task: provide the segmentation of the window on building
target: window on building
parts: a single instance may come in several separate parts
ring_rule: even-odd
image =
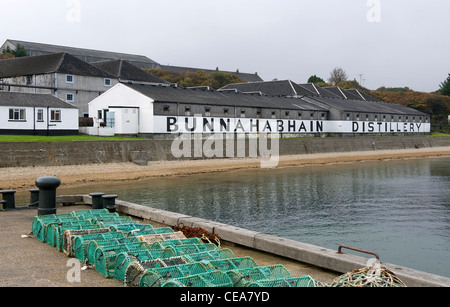
[[[66,75],[66,83],[68,83],[73,84],[74,82],[74,76],[72,75]]]
[[[274,119],[276,118],[276,113],[274,110],[271,115],[271,118]]]
[[[111,128],[115,127],[115,112],[110,112],[109,110],[105,110],[105,116],[104,116],[106,124],[107,127],[111,127]]]
[[[109,87],[113,84],[112,83],[111,79],[107,78],[105,78],[104,81],[104,86]]]
[[[245,110],[241,110],[241,118],[245,118],[246,116],[246,111]]]
[[[191,107],[185,107],[185,114],[186,116],[190,116],[191,114]]]
[[[166,106],[168,105],[164,106],[163,107],[163,111],[165,112],[169,112],[170,110],[170,106]]]
[[[369,115],[366,115],[366,121],[369,121]]]
[[[42,109],[38,109],[37,112],[37,121],[39,122],[43,122],[44,120],[44,110]]]
[[[33,77],[31,76],[26,76],[26,81],[27,85],[31,85],[32,83],[32,81]]]
[[[359,121],[360,119],[360,114],[357,114],[356,116],[356,120]]]
[[[258,110],[256,116],[257,114],[257,118],[261,118],[261,113],[262,115],[261,110]]]
[[[55,122],[57,121],[61,121],[61,110],[51,110],[50,115],[50,120]]]
[[[211,116],[211,108],[207,107],[205,109],[205,116]]]
[[[321,113],[321,119],[324,120],[325,118],[325,113]]]
[[[229,109],[224,109],[224,115],[228,116],[229,114]]]
[[[285,111],[285,116],[287,119],[288,117],[289,119],[290,113],[289,111]]]
[[[298,112],[298,116],[301,120],[302,116],[302,112]]]
[[[314,117],[314,113],[310,113],[310,118],[313,119]]]
[[[102,110],[98,110],[97,114],[97,118],[100,120],[103,118],[103,114]]]
[[[69,93],[67,94],[66,95],[66,101],[69,102],[74,102],[74,94],[70,93]]]
[[[25,121],[26,119],[26,110],[24,109],[20,109],[16,108],[18,109],[9,109],[9,120],[16,121]]]
[[[347,113],[346,118],[348,120],[350,120],[350,113]]]

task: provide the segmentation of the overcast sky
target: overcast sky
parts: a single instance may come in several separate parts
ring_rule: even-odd
[[[257,73],[265,80],[288,79],[298,83],[306,83],[310,75],[316,75],[326,80],[334,67],[342,67],[351,79],[363,80],[364,85],[370,89],[381,87],[409,87],[415,90],[429,92],[437,90],[450,72],[450,40],[448,35],[450,27],[450,0],[213,0],[19,0],[0,0],[0,45],[7,39],[12,39],[144,55],[161,64],[233,71]]]

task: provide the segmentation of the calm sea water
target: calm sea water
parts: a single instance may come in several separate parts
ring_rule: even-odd
[[[450,277],[450,267],[447,262],[450,257],[450,158],[433,158],[352,163],[309,167],[292,167],[273,170],[256,170],[153,179],[129,184],[93,186],[89,192],[117,193],[120,199],[157,208],[212,220],[332,249],[337,249],[339,245],[348,245],[378,253],[382,261]]]

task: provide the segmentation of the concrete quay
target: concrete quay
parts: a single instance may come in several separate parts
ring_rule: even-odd
[[[33,218],[38,215],[37,209],[25,209],[27,210],[0,211],[0,287],[97,287],[124,287],[123,282],[106,278],[93,268],[89,268],[81,271],[80,281],[70,282],[68,278],[72,269],[76,269],[70,258],[47,243],[43,243],[30,234]],[[221,241],[221,247],[231,249],[236,257],[252,257],[259,266],[265,266],[280,264],[286,267],[294,277],[309,275],[320,282],[329,284],[341,274],[297,261],[260,251],[230,242]],[[90,196],[57,196],[57,214],[63,214],[78,211],[92,209]],[[167,227],[168,225],[139,217],[140,213],[135,216],[131,216],[133,220],[143,224],[150,224],[156,227]],[[117,206],[120,215],[126,215],[121,209],[126,210],[126,206]],[[83,203],[83,198],[87,203]]]
[[[218,236],[224,241],[251,249],[258,252],[271,254],[315,267],[318,271],[323,270],[334,272],[337,276],[357,269],[366,268],[369,258],[344,253],[338,254],[337,250],[333,250],[317,246],[245,229],[195,217],[139,205],[119,200],[116,203],[118,212],[170,226],[176,226],[181,223],[190,227],[201,227],[209,232]],[[389,263],[381,262],[381,264],[395,274],[409,287],[450,287],[450,278],[428,273]],[[90,203],[89,197],[83,196],[83,203]]]
[[[329,284],[338,276],[356,269],[360,269],[367,266],[368,258],[347,254],[338,254],[336,250],[332,250],[228,225],[185,215],[152,208],[119,200],[116,200],[116,211],[122,215],[128,215],[143,224],[151,224],[157,227],[175,226],[181,223],[191,227],[200,227],[220,237],[222,248],[230,248],[237,257],[251,256],[259,266],[279,264],[283,265],[296,277],[307,275],[322,283]],[[81,282],[69,282],[67,276],[71,267],[68,257],[54,248],[30,236],[32,220],[37,214],[37,209],[26,209],[28,210],[0,211],[0,277],[0,287],[123,287],[122,282],[111,279],[106,279],[92,268],[82,271]],[[381,262],[384,266],[393,272],[409,287],[450,287],[450,278],[435,275],[387,263]],[[57,215],[91,208],[92,200],[91,196],[85,195],[57,196]]]

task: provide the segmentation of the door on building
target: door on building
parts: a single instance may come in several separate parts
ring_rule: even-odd
[[[122,128],[120,133],[123,134],[137,135],[139,131],[139,109],[137,108],[123,108],[122,110],[121,108],[122,122]]]

